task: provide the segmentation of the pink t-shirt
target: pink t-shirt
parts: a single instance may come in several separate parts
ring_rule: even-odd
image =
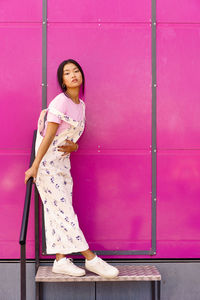
[[[80,103],[76,104],[68,97],[63,93],[60,93],[50,102],[48,107],[52,107],[59,111],[60,112],[65,114],[70,117],[74,120],[79,121],[84,119],[84,115],[83,106],[79,98]],[[61,120],[55,115],[49,111],[47,113],[47,118],[45,123],[45,127],[43,132],[43,136],[45,136],[46,131],[48,122],[54,122],[60,124],[56,133],[56,135],[70,127],[70,124],[62,120]]]

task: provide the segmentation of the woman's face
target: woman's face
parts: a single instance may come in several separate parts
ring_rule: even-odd
[[[65,65],[63,69],[63,84],[64,84],[68,87],[76,87],[81,85],[82,83],[82,75],[80,71],[76,65],[72,63],[69,63]]]

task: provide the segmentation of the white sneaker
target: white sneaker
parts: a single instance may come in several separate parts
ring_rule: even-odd
[[[90,260],[85,259],[85,267],[86,269],[99,275],[102,277],[107,278],[112,278],[116,277],[119,273],[119,270],[115,267],[109,264],[96,255],[96,256],[94,259]]]
[[[55,258],[52,269],[52,272],[57,273],[64,274],[72,276],[82,276],[86,274],[85,270],[82,268],[80,268],[77,266],[72,262],[74,260],[71,258],[66,258],[65,260],[60,263],[59,264]]]

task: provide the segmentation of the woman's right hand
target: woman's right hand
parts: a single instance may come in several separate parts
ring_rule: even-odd
[[[36,180],[36,179],[38,168],[33,166],[32,167],[28,169],[25,173],[25,185],[29,179],[29,178],[33,177],[33,181],[35,184]]]
[[[66,140],[66,143],[64,145],[60,146],[57,147],[58,151],[65,152],[60,156],[65,156],[74,151],[77,151],[78,149],[78,144],[73,142],[74,141],[68,140]]]

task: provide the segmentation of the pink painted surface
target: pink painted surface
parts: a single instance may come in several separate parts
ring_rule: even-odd
[[[0,255],[1,259],[10,258],[20,258],[20,246],[18,242],[19,240],[20,232],[23,210],[25,194],[24,172],[28,167],[30,158],[28,153],[20,151],[17,154],[17,151],[7,151],[3,152],[1,149],[0,158],[0,175],[1,179],[0,184],[1,197],[0,208],[1,213],[0,224],[1,229],[0,234]],[[28,257],[34,257],[34,203],[32,198],[30,210],[29,223],[27,234],[27,251]]]
[[[25,22],[29,23],[30,22],[41,22],[42,20],[42,1],[40,0],[28,0],[30,1],[22,0],[10,0],[8,1],[1,1],[0,8],[0,18],[1,22]]]
[[[175,23],[191,23],[200,22],[200,1],[196,0],[167,0],[169,1],[163,0],[158,0],[160,1],[156,1],[157,5],[157,11],[156,13],[158,22]]]
[[[72,171],[72,175],[74,179],[74,186],[73,203],[75,211],[79,217],[79,223],[92,250],[128,250],[133,249],[137,250],[146,249],[150,249],[151,245],[151,174],[150,152],[145,151],[114,151],[116,152],[104,151],[97,153],[93,152],[89,153],[80,150],[79,153],[71,155]]]
[[[200,62],[199,58],[200,40],[200,25],[176,25],[164,25],[159,24],[157,28],[157,82],[158,86],[157,91],[157,143],[159,149],[200,149],[200,125],[199,118],[200,112],[199,97],[200,75]]]
[[[0,76],[1,104],[0,114],[1,124],[0,158],[1,170],[0,195],[1,193],[0,209],[1,213],[0,224],[1,229],[0,238],[0,258],[19,258],[20,253],[19,240],[20,229],[25,196],[24,173],[28,168],[29,164],[33,132],[36,126],[36,122],[41,108],[41,45],[41,26],[38,24],[4,24],[0,23],[0,30],[1,41],[0,50],[0,63],[1,67]],[[33,257],[34,255],[34,248],[33,239],[34,235],[33,218],[33,205],[31,205],[30,221],[27,239],[27,255]]]
[[[151,137],[151,47],[150,25],[145,24],[133,26],[129,24],[118,25],[104,24],[100,27],[96,24],[49,24],[48,29],[48,103],[60,90],[55,88],[55,71],[62,60],[72,57],[78,60],[82,66],[86,76],[86,92],[84,97],[86,108],[86,129],[79,143],[79,154],[72,156],[72,169],[74,166],[74,204],[77,211],[82,228],[91,247],[97,250],[131,250],[150,250],[151,244],[151,157],[150,153]],[[87,53],[77,46],[77,42],[88,44]],[[63,44],[63,36],[66,32],[71,42],[70,44]],[[99,64],[99,57],[104,57],[103,63]],[[88,62],[88,56],[93,59]],[[116,90],[116,86],[121,88]],[[122,38],[126,35],[126,39]]]
[[[98,146],[103,149],[150,149],[151,141],[151,34],[150,36],[151,29],[149,25],[114,24],[104,24],[100,27],[96,24],[49,24],[48,29],[48,67],[48,100],[53,99],[60,90],[55,90],[56,84],[56,71],[60,62],[71,57],[78,60],[82,67],[86,75],[86,90],[85,95],[87,128],[82,143],[82,148],[87,149],[98,149]],[[63,44],[63,36],[67,34],[70,43]],[[83,51],[83,47],[77,47],[77,43],[83,44],[87,45],[87,51]]]
[[[83,22],[146,22],[150,22],[151,16],[151,1],[147,0],[134,1],[130,0],[123,1],[123,0],[114,1],[88,0],[73,0],[69,1],[57,0],[48,0],[48,18],[49,22],[81,22],[83,26]]]
[[[79,211],[80,219],[84,227],[87,237],[91,243],[92,249],[106,250],[149,249],[151,237],[151,217],[150,213],[151,209],[151,156],[149,152],[145,151],[112,151],[108,150],[99,153],[87,154],[76,156],[74,155],[72,161],[72,174],[78,174],[74,187],[74,208]]]
[[[42,45],[41,34],[41,26],[38,24],[0,24],[1,41],[0,48],[0,64],[3,71],[0,72],[0,86],[2,101],[0,112],[1,126],[5,129],[1,131],[0,149],[5,150],[9,149],[9,151],[22,150],[30,151],[32,140],[33,129],[35,128],[38,115],[42,106],[41,103],[41,81],[41,49]]]
[[[79,151],[71,156],[74,185],[73,203],[81,226],[92,250],[150,250],[151,226],[151,53],[151,28],[149,24],[151,12],[151,2],[146,0],[122,2],[90,1],[57,1],[49,0],[48,5],[48,75],[48,103],[60,92],[56,82],[56,71],[59,63],[64,59],[73,58],[79,62],[83,68],[86,78],[86,91],[83,98],[86,104],[86,129],[79,143]],[[157,12],[158,22],[178,22],[182,24],[157,24],[157,141],[158,145],[157,162],[157,255],[150,258],[199,258],[200,249],[199,218],[200,177],[199,124],[199,53],[200,33],[199,24],[183,24],[188,22],[199,22],[200,13],[198,1],[158,1]],[[42,15],[41,2],[28,2],[22,5],[12,0],[12,11],[5,2],[2,5],[0,30],[2,42],[0,59],[1,65],[0,79],[2,100],[0,113],[2,129],[0,147],[0,182],[1,200],[0,204],[1,214],[0,226],[5,229],[0,232],[0,259],[19,258],[21,249],[18,244],[25,192],[24,179],[24,172],[28,168],[32,137],[42,105],[41,92],[42,49],[41,45],[42,29],[41,17]],[[34,258],[34,207],[32,199],[27,239],[27,258]],[[145,258],[149,256],[128,256],[128,258]],[[78,3],[79,9],[73,9]]]
[[[200,178],[200,150],[171,150],[167,151],[161,150],[158,153],[158,173],[157,182],[158,186],[157,193],[157,231],[158,247],[157,256],[165,258],[190,258],[199,257],[200,251],[200,222],[199,218]]]

